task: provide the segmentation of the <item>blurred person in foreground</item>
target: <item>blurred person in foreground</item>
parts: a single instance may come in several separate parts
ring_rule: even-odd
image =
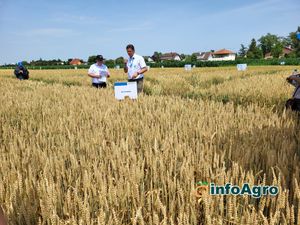
[[[0,207],[0,225],[8,225],[5,215],[5,214],[1,206]]]
[[[295,69],[292,75],[288,77],[287,78],[287,82],[295,87],[292,98],[288,99],[288,100],[286,103],[286,108],[295,111],[300,112],[300,73]]]
[[[22,62],[18,62],[16,67],[14,71],[15,76],[20,80],[25,80],[29,79],[29,72],[25,66],[24,66]]]
[[[106,88],[107,86],[107,78],[111,77],[110,76],[110,73],[107,66],[104,63],[104,59],[102,55],[97,55],[96,58],[96,63],[90,66],[89,70],[88,71],[88,76],[92,78],[92,86],[96,88]]]
[[[128,73],[128,82],[137,82],[137,92],[139,93],[143,92],[143,85],[144,73],[148,71],[144,58],[141,56],[136,54],[135,52],[135,48],[132,44],[128,44],[126,48],[129,58],[124,61],[124,72],[127,73]]]

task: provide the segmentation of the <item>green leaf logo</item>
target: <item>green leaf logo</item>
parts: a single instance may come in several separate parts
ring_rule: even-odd
[[[199,181],[198,183],[197,181],[197,185],[203,186],[207,186],[209,183],[205,181],[201,182],[203,181]]]

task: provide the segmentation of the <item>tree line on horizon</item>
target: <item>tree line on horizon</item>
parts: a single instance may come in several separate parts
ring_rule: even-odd
[[[269,54],[274,58],[284,57],[285,58],[295,58],[300,57],[300,41],[297,36],[300,32],[300,25],[296,32],[292,32],[286,37],[281,37],[277,35],[269,33],[260,37],[258,40],[252,39],[248,47],[241,43],[241,47],[238,53],[238,57],[245,57],[251,59],[260,59],[265,58],[266,55]],[[288,54],[283,54],[283,49],[287,47],[293,50]]]
[[[237,54],[237,59],[247,58],[248,59],[264,59],[267,54],[271,55],[273,59],[282,57],[287,58],[300,58],[300,41],[297,36],[300,32],[300,25],[295,32],[291,32],[287,37],[282,37],[274,34],[268,33],[262,36],[258,39],[253,38],[247,48],[244,44],[241,44],[241,47]],[[23,61],[24,66],[49,66],[70,65],[70,62],[74,59],[70,58],[65,61],[60,59],[44,60],[41,58],[38,60],[33,60],[29,62]],[[180,54],[181,60],[191,63],[197,62],[197,53],[190,54]],[[155,51],[152,56],[144,56],[146,62],[148,62],[149,58],[155,63],[161,63],[160,57],[164,54],[158,51]],[[123,57],[119,57],[115,59],[110,59],[106,60],[106,64],[111,65],[123,65],[124,59]],[[86,61],[79,59],[83,65],[90,65],[96,62],[96,55],[88,56],[88,60]],[[291,53],[282,55],[283,49],[287,47],[293,50]],[[14,64],[6,64],[3,66],[14,66]],[[212,49],[211,52],[215,52]]]

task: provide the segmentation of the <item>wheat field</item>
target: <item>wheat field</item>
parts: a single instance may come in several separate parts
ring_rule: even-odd
[[[86,70],[31,70],[29,81],[19,81],[14,78],[11,70],[0,70],[0,202],[11,224],[26,225],[45,224],[62,225],[88,224],[115,225],[169,225],[206,224],[210,225],[261,224],[265,225],[286,224],[300,224],[300,174],[299,153],[300,133],[297,115],[284,109],[285,102],[291,95],[293,88],[286,84],[285,79],[295,67],[286,66],[250,67],[246,72],[239,72],[233,67],[211,68],[197,68],[187,72],[182,69],[152,69],[146,74],[144,92],[137,101],[118,101],[114,99],[113,85],[114,81],[124,81],[126,77],[121,70],[112,70],[108,88],[100,90],[92,88]],[[198,180],[223,184],[230,182],[239,186],[245,183],[275,185],[280,186],[280,192],[276,197],[267,196],[257,199],[246,196],[214,196],[204,193],[200,198],[195,195]]]

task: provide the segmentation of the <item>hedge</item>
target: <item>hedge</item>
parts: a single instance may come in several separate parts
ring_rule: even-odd
[[[234,66],[237,64],[241,64],[245,63],[249,65],[257,66],[270,65],[281,65],[283,61],[285,66],[286,65],[300,65],[300,58],[283,58],[279,59],[267,59],[269,60],[261,59],[237,59],[234,61],[199,61],[195,62],[177,61],[166,61],[158,63],[148,63],[146,64],[153,68],[164,67],[168,68],[179,67],[184,67],[185,64],[191,64],[192,66],[201,67],[217,67],[230,66]],[[39,69],[45,70],[46,69],[76,69],[74,68],[81,69],[87,69],[91,66],[89,65],[80,65],[76,66],[68,65],[57,65],[53,66],[27,66],[27,68],[32,70]],[[106,65],[110,68],[114,68],[116,65],[113,63],[106,63]],[[14,69],[14,67],[10,66],[0,66],[0,68],[5,69]],[[123,65],[120,65],[121,69]]]

